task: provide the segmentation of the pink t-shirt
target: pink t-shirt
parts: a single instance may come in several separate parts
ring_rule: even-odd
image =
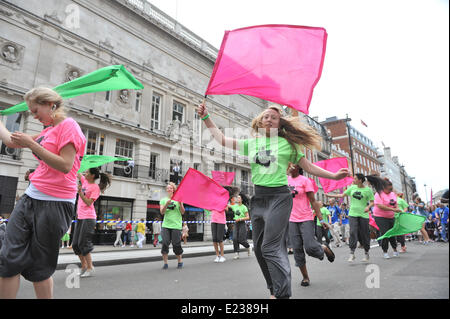
[[[211,222],[214,223],[222,224],[226,224],[226,218],[225,211],[221,212],[215,211],[216,210],[211,210]]]
[[[297,176],[299,177],[293,178],[288,175],[288,184],[291,190],[295,196],[293,199],[293,208],[290,217],[290,222],[301,222],[314,220],[313,212],[308,198],[306,192],[314,192],[314,188],[312,182],[307,178],[301,175]]]
[[[78,219],[96,219],[96,213],[95,208],[93,203],[88,207],[83,200],[79,197],[77,208],[77,215]],[[100,195],[100,189],[98,184],[94,183],[90,184],[83,176],[81,181],[82,183],[82,190],[86,198],[93,199],[94,201],[97,200]]]
[[[42,193],[59,198],[68,199],[75,199],[77,192],[77,171],[79,170],[81,161],[85,150],[86,140],[77,122],[71,118],[67,118],[56,126],[47,128],[42,131],[36,141],[47,150],[55,154],[59,154],[61,149],[69,143],[73,144],[76,150],[76,155],[72,169],[69,173],[65,174],[57,170],[52,168],[34,154],[39,161],[39,165],[34,172],[30,174],[29,178],[33,185]]]
[[[380,195],[378,192],[375,194],[374,201],[373,215],[377,217],[392,218],[394,218],[395,214],[395,212],[391,211],[387,211],[380,209],[375,205],[380,204],[394,208],[397,208],[397,197],[395,193],[393,192],[387,194],[382,191]]]

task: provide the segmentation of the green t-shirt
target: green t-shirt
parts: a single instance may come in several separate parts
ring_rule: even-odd
[[[255,185],[269,187],[278,187],[288,185],[287,172],[289,162],[298,163],[301,158],[305,156],[300,150],[300,146],[296,145],[297,151],[297,157],[292,147],[286,139],[278,136],[272,138],[264,137],[238,141],[240,155],[248,156],[252,174],[252,181]]]
[[[162,227],[170,229],[174,229],[181,230],[182,228],[182,215],[180,209],[180,203],[176,201],[172,200],[172,204],[169,204],[164,215],[163,224],[162,222]],[[169,200],[168,196],[160,200],[160,205],[161,207],[165,205]]]
[[[243,218],[247,217],[246,216],[247,211],[248,213],[248,209],[245,205],[233,204],[235,205],[231,205],[231,209],[232,209],[234,213],[234,217],[233,219],[235,220]]]
[[[370,201],[374,200],[374,195],[370,187],[366,187],[360,188],[356,185],[351,185],[343,194],[350,196],[350,207],[349,216],[358,217],[369,218],[369,213],[364,211]]]
[[[329,210],[325,207],[322,207],[320,210],[322,214],[322,220],[323,218],[324,222],[329,223],[329,218],[327,217],[331,215],[331,214]],[[317,224],[318,226],[322,226],[322,223],[321,225],[320,220],[321,219],[317,218]]]
[[[403,211],[401,212],[405,212],[405,208],[406,210],[409,206],[407,202],[403,199],[399,197],[397,197],[397,201],[398,207]]]

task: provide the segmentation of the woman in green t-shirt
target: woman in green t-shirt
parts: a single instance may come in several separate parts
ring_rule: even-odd
[[[251,201],[251,210],[252,234],[254,246],[254,252],[265,279],[272,298],[289,298],[291,294],[291,273],[285,238],[293,203],[292,196],[288,186],[287,171],[290,162],[297,164],[306,172],[316,176],[331,179],[341,179],[349,175],[348,169],[342,169],[335,173],[328,172],[311,163],[300,150],[300,146],[321,149],[321,137],[315,130],[302,122],[299,118],[283,116],[283,111],[277,106],[270,106],[254,119],[251,127],[255,137],[247,140],[239,140],[226,136],[215,126],[204,103],[199,105],[197,111],[214,138],[220,145],[239,151],[241,155],[248,156],[252,174],[252,181],[255,185],[255,195]]]
[[[247,206],[243,205],[241,196],[235,196],[235,204],[231,205],[228,205],[228,208],[232,210],[234,214],[234,222],[233,240],[233,244],[235,255],[233,259],[239,259],[240,245],[243,245],[248,251],[248,256],[252,255],[251,254],[251,249],[250,245],[247,240],[247,236],[246,221],[250,220],[249,214]]]
[[[160,200],[160,212],[164,217],[161,229],[162,244],[161,253],[163,257],[164,264],[163,269],[168,269],[168,255],[170,242],[172,244],[174,253],[178,260],[178,264],[177,268],[181,269],[183,267],[182,256],[183,250],[181,246],[182,216],[185,212],[184,206],[182,202],[178,202],[171,199],[176,190],[176,185],[173,183],[169,183],[166,188],[168,196]]]
[[[329,197],[334,198],[342,198],[350,195],[350,205],[349,218],[350,236],[349,240],[350,254],[348,261],[352,262],[356,259],[354,254],[357,246],[358,238],[365,249],[365,256],[362,261],[367,263],[369,260],[370,241],[369,218],[369,210],[374,204],[374,195],[372,189],[363,185],[366,180],[365,175],[357,173],[354,177],[353,184],[344,193],[336,195],[330,194],[325,194]]]

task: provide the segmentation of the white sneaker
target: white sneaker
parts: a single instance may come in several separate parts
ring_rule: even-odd
[[[388,253],[384,253],[383,256],[384,259],[390,259],[390,257]]]
[[[362,260],[362,262],[368,262],[369,260],[369,255],[367,252]]]
[[[393,257],[399,257],[399,252],[394,252],[393,255]]]
[[[218,263],[220,261],[220,257],[218,256],[217,255],[214,261],[216,263]]]
[[[226,258],[222,256],[220,256],[219,261],[219,263],[222,263],[226,261]]]
[[[83,278],[92,276],[92,275],[94,272],[95,271],[93,267],[92,269],[88,270],[87,270],[82,274],[79,276]]]
[[[239,253],[235,253],[235,256],[232,258],[235,260],[239,259]]]
[[[348,262],[353,262],[355,259],[355,255],[354,254],[350,254],[349,259],[348,257]]]

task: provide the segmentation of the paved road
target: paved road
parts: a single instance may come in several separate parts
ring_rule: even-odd
[[[54,294],[56,299],[78,299],[82,298],[95,299],[101,298],[142,299],[169,298],[188,299],[267,299],[269,294],[254,256],[248,257],[243,253],[240,260],[232,260],[233,254],[226,254],[227,262],[219,264],[213,262],[214,256],[185,258],[185,267],[181,270],[176,269],[176,260],[169,260],[169,270],[163,271],[161,262],[147,262],[97,267],[94,277],[79,279],[79,288],[69,288],[65,286],[78,285],[77,278],[64,270],[58,270],[54,276]],[[290,256],[293,278],[293,298],[298,299],[376,299],[380,298],[391,299],[402,298],[411,299],[434,299],[449,298],[449,244],[435,243],[428,246],[421,245],[417,242],[408,243],[408,252],[395,259],[383,260],[380,247],[371,249],[371,259],[369,265],[358,261],[364,256],[362,250],[357,250],[356,261],[350,265],[347,261],[348,247],[335,248],[336,260],[332,265],[327,260],[321,261],[308,257],[307,261],[311,282],[310,287],[300,287],[300,272],[294,265],[293,255]],[[32,284],[22,279],[18,298],[35,298]],[[379,272],[379,282],[375,279]],[[368,289],[367,284],[375,287]]]

